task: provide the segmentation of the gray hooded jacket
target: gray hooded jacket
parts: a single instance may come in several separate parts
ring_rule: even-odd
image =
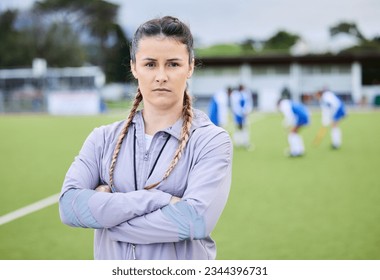
[[[231,184],[232,145],[228,132],[212,124],[208,117],[201,111],[194,109],[194,116],[189,140],[181,158],[169,177],[153,189],[145,191],[144,187],[160,181],[170,164],[178,145],[182,124],[181,118],[172,126],[155,134],[148,150],[146,150],[144,124],[141,112],[137,112],[126,136],[123,141],[114,172],[115,193],[106,193],[93,191],[99,184],[109,184],[109,169],[116,142],[125,121],[118,122],[97,128],[88,136],[80,152],[68,170],[63,185],[59,205],[62,222],[73,227],[95,228],[94,259],[215,259],[216,255],[215,243],[210,236],[226,204]],[[168,204],[172,196],[180,197],[181,201],[174,204]]]

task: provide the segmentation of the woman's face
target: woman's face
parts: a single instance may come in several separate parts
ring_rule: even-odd
[[[184,93],[186,86],[186,80],[192,76],[194,65],[194,60],[189,64],[189,54],[186,45],[172,38],[160,36],[153,37],[143,37],[139,42],[136,54],[136,63],[131,62],[131,67],[134,77],[138,80],[138,84],[143,97],[144,105],[144,109],[153,109],[164,110],[173,109],[182,110]]]

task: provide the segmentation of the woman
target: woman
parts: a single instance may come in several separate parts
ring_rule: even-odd
[[[288,134],[289,152],[286,154],[291,157],[298,157],[303,156],[305,152],[305,148],[303,139],[299,132],[301,128],[309,124],[310,120],[310,116],[307,108],[303,105],[286,98],[281,98],[277,104],[280,111],[284,117],[284,125],[288,130]]]
[[[234,118],[236,129],[234,133],[234,141],[236,146],[241,146],[246,148],[251,149],[249,125],[248,120],[249,114],[253,111],[253,106],[252,97],[250,91],[246,89],[244,85],[240,84],[237,90],[232,91],[230,96],[231,108]]]
[[[327,90],[322,90],[315,93],[316,98],[320,103],[321,110],[322,126],[319,130],[315,138],[314,143],[317,144],[321,141],[325,134],[327,133],[328,127],[331,127],[330,133],[331,141],[331,147],[334,149],[339,149],[342,144],[342,134],[341,130],[339,126],[341,120],[346,117],[346,111],[344,103],[342,102],[336,94],[331,91]]]
[[[187,91],[187,79],[191,77],[194,69],[193,38],[187,26],[177,19],[169,16],[145,22],[137,30],[131,45],[131,70],[138,83],[138,88],[130,114],[126,120],[95,129],[86,140],[80,152],[68,171],[63,186],[60,201],[60,213],[62,221],[69,226],[95,228],[94,259],[215,259],[216,255],[215,243],[210,236],[222,212],[228,197],[231,179],[232,145],[228,133],[224,130],[212,124],[204,113],[192,108],[191,99]],[[142,101],[143,109],[137,110]]]

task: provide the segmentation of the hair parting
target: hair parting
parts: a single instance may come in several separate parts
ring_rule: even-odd
[[[136,55],[138,48],[140,40],[144,37],[160,36],[164,36],[169,38],[173,38],[177,40],[186,46],[189,54],[189,63],[191,63],[194,57],[193,44],[193,37],[189,28],[185,23],[181,22],[178,18],[170,16],[166,16],[164,17],[150,20],[139,26],[135,33],[131,42],[130,49],[130,56],[132,61],[135,62],[136,60]]]

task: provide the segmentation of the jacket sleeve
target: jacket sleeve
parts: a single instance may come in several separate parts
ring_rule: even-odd
[[[68,225],[76,227],[95,228],[106,228],[114,226],[132,218],[146,214],[158,209],[168,204],[171,198],[170,194],[157,190],[142,190],[125,193],[112,193],[97,192],[94,190],[100,183],[100,174],[104,143],[104,132],[100,129],[95,129],[86,140],[78,156],[77,156],[67,172],[63,185],[59,202],[59,209],[62,222]]]
[[[225,131],[212,138],[209,142],[202,150],[201,154],[190,173],[187,188],[180,202],[168,205],[151,213],[127,221],[117,226],[108,229],[111,239],[118,241],[127,242],[137,244],[145,244],[165,242],[176,242],[191,239],[202,239],[208,236],[214,228],[226,204],[230,188],[231,180],[232,158],[232,145],[229,136]]]

